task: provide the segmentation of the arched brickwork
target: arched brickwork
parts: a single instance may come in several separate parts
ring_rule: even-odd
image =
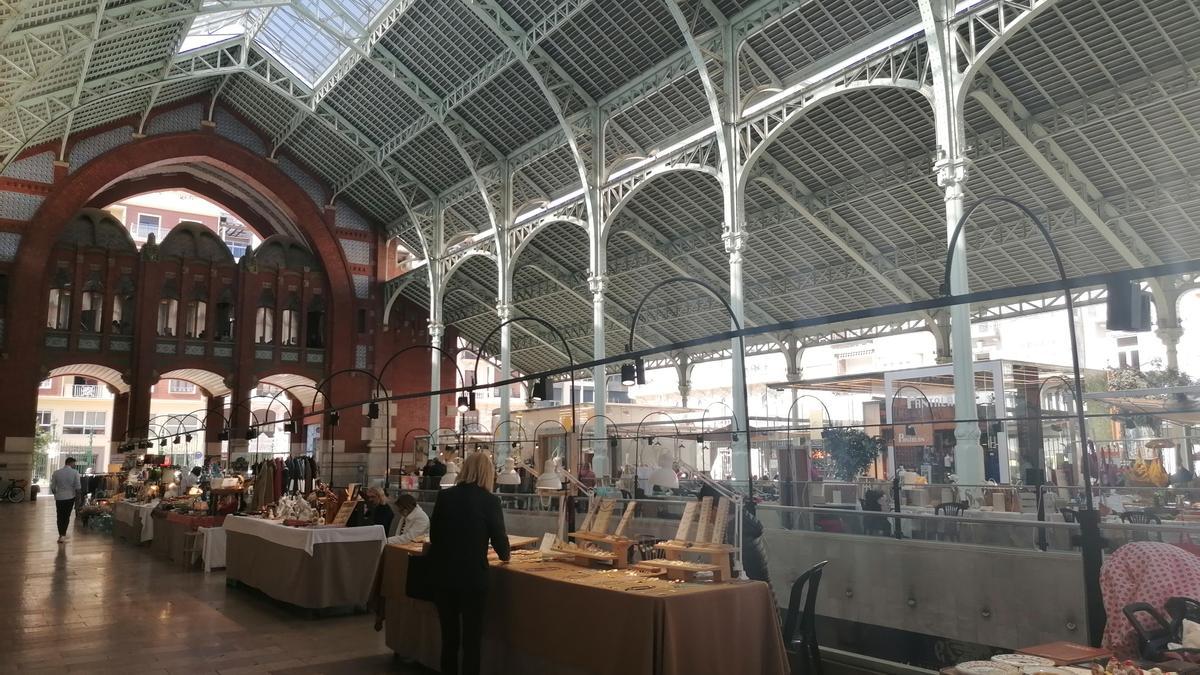
[[[332,212],[313,202],[310,196],[271,162],[208,130],[158,135],[130,141],[94,159],[60,178],[25,230],[11,278],[9,315],[15,318],[10,327],[6,356],[12,391],[35,391],[39,380],[43,307],[42,289],[45,283],[46,262],[64,225],[81,209],[122,192],[123,181],[132,174],[150,167],[193,163],[211,166],[247,186],[295,224],[323,266],[329,283],[330,371],[353,366],[355,313],[359,303],[355,296],[350,270],[332,226]],[[0,414],[0,447],[7,437],[32,436],[36,397],[17,397]],[[180,173],[176,182],[165,181],[150,188],[151,182],[140,181],[139,192],[170,187],[191,189],[248,219],[260,215],[249,205],[200,180],[188,185]],[[335,384],[334,400],[355,400],[356,388]],[[250,225],[266,226],[265,219]],[[264,235],[274,233],[274,229],[265,229]],[[339,396],[337,389],[347,389]]]

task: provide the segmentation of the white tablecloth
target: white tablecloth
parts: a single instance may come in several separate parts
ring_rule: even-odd
[[[313,546],[317,544],[345,542],[377,541],[381,552],[386,542],[386,531],[381,525],[358,527],[305,527],[301,528],[286,526],[280,521],[274,521],[258,518],[235,516],[228,516],[224,523],[225,532],[235,532],[251,535],[284,546],[303,550],[309,555],[313,555]]]
[[[213,569],[226,568],[226,547],[227,537],[223,527],[199,527],[197,530],[201,538],[200,554],[204,571],[207,572]]]
[[[141,528],[140,541],[145,542],[153,539],[153,519],[150,515],[160,501],[154,500],[148,503],[141,504],[122,501],[114,504],[113,509],[113,517],[118,521],[132,526],[139,515],[141,519]]]
[[[962,518],[1012,520],[1037,521],[1037,512],[986,511],[977,509],[968,509],[963,512]],[[934,516],[934,507],[925,507],[904,505],[901,512],[906,513]],[[1046,509],[1045,516],[1045,522],[1063,522],[1061,514]]]

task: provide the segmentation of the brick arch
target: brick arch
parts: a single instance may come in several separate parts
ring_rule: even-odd
[[[14,297],[39,301],[46,260],[61,228],[78,210],[88,205],[101,193],[119,185],[125,176],[148,166],[194,162],[211,165],[242,181],[264,197],[295,222],[324,267],[331,292],[331,310],[351,313],[356,303],[349,266],[322,209],[312,201],[311,197],[272,163],[242,147],[213,133],[199,131],[151,136],[122,145],[88,162],[55,187],[34,216],[22,240],[14,276]],[[344,320],[331,316],[331,323],[341,335],[331,337],[334,344],[349,345],[353,343],[352,321],[349,315]],[[20,322],[15,331],[38,333],[37,322]]]
[[[135,172],[150,167],[184,163],[201,163],[221,170],[263,197],[294,223],[324,267],[330,295],[329,368],[333,370],[352,366],[356,300],[348,263],[325,212],[309,195],[272,163],[237,144],[205,130],[152,136],[128,142],[103,154],[58,181],[25,229],[11,274],[10,315],[13,319],[3,359],[9,366],[24,361],[36,365],[41,353],[42,322],[36,319],[44,314],[42,292],[48,258],[62,229],[79,210]],[[0,412],[0,437],[23,436],[32,423],[32,411],[27,415],[21,404]],[[16,375],[12,384],[18,389],[36,390],[36,367]],[[244,212],[228,202],[234,213]]]
[[[88,207],[102,208],[138,195],[168,190],[186,190],[217,204],[249,226],[263,239],[279,232],[272,222],[254,206],[241,197],[216,184],[201,179],[193,174],[185,172],[168,172],[150,176],[124,179],[108,187],[88,201]]]

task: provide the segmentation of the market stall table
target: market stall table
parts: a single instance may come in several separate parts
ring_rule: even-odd
[[[226,516],[188,515],[180,512],[156,510],[150,514],[155,523],[151,551],[173,562],[191,564],[191,554],[185,554],[186,542],[189,532],[195,532],[200,527],[211,527],[218,526]]]
[[[223,527],[199,527],[197,531],[201,539],[198,553],[202,563],[202,567],[205,572],[226,567],[227,536]]]
[[[290,527],[280,522],[251,517],[229,516],[224,523],[226,539],[226,580],[254,588],[277,600],[308,609],[323,609],[339,607],[365,607],[369,600],[386,535],[384,527],[376,525],[361,527]]]
[[[508,565],[493,564],[487,601],[483,661],[485,674],[552,673],[559,675],[692,675],[696,673],[747,673],[781,675],[788,672],[786,654],[769,587],[760,581],[716,584],[676,584],[634,576],[628,571],[596,570],[559,562],[515,561]],[[404,592],[411,551],[390,545],[384,551],[381,592],[386,613],[386,644],[398,655],[437,670],[440,659],[440,631],[434,604],[409,598]]]
[[[121,501],[113,503],[113,512],[114,524],[113,533],[115,537],[136,545],[153,540],[153,531],[154,521],[151,514],[158,504],[158,499],[145,503],[136,503],[125,501]]]

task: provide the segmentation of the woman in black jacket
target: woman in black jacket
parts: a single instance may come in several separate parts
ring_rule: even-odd
[[[488,582],[488,542],[503,562],[509,561],[509,548],[500,501],[493,493],[496,469],[487,453],[477,452],[468,456],[455,486],[440,491],[430,521],[430,556],[434,571],[435,597],[441,628],[441,674],[446,675],[474,675],[479,673],[484,607]],[[463,653],[461,671],[458,656],[460,641]]]

